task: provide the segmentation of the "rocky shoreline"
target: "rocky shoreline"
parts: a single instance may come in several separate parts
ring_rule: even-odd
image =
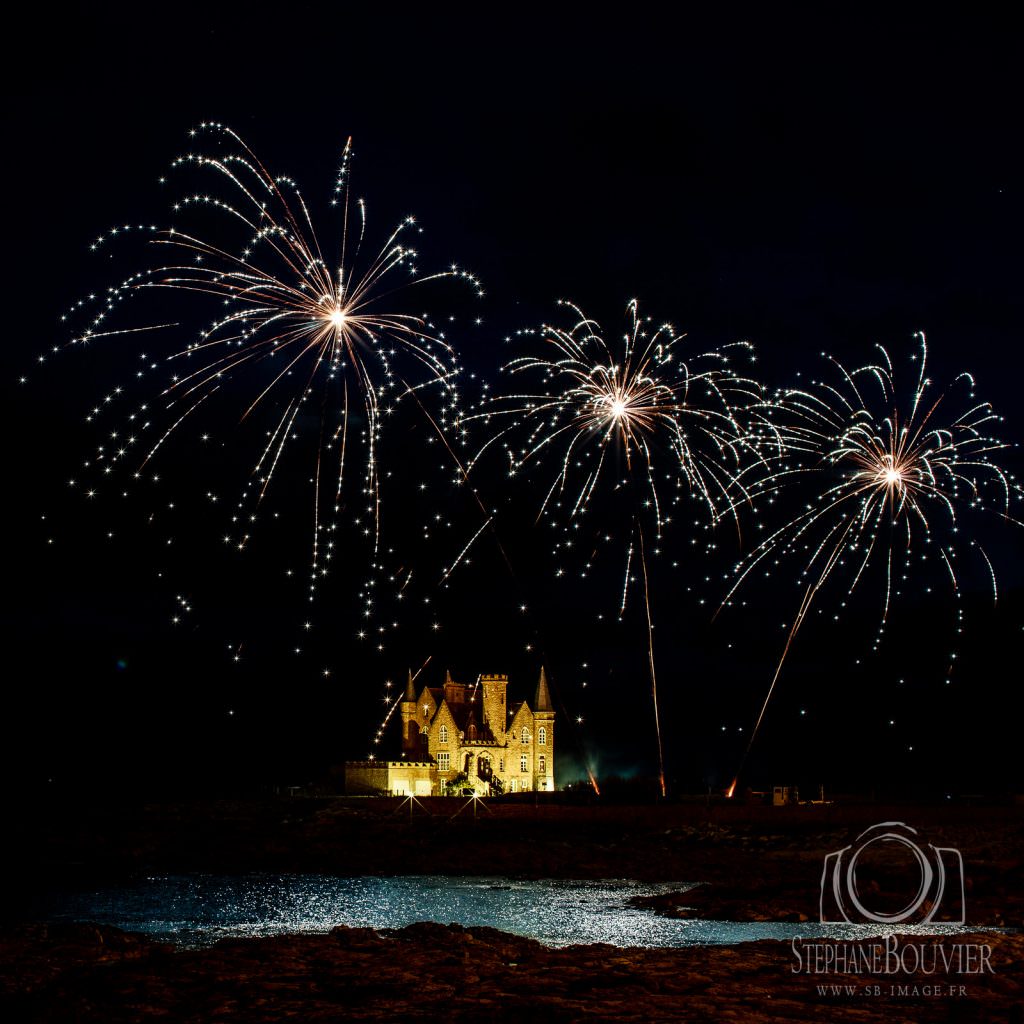
[[[1024,989],[1024,936],[985,934],[957,939],[990,944],[993,973],[965,977],[914,973],[872,980],[858,975],[809,975],[793,971],[798,964],[788,943],[759,942],[730,947],[642,949],[597,945],[554,948],[491,929],[420,923],[397,931],[337,928],[326,934],[221,941],[203,950],[181,950],[110,928],[87,925],[25,926],[0,931],[4,972],[0,977],[0,1013],[4,1020],[35,1024],[72,1021],[117,1024],[141,1021],[216,1022],[445,1020],[450,1021],[705,1021],[792,1022],[818,1017],[832,1021],[1019,1021]],[[832,992],[834,983],[853,984],[855,993]]]

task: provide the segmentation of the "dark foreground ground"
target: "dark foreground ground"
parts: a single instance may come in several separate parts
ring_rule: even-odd
[[[371,1020],[555,1022],[583,1020],[624,1021],[1020,1021],[1024,937],[975,936],[991,944],[994,975],[957,980],[956,995],[950,997],[946,978],[900,975],[906,995],[891,995],[885,978],[880,995],[834,995],[817,991],[823,979],[793,973],[794,958],[787,944],[762,942],[734,947],[644,950],[595,945],[555,949],[489,929],[423,924],[389,932],[339,928],[326,935],[223,941],[204,951],[177,951],[113,929],[84,926],[38,927],[6,932],[2,951],[12,970],[2,981],[5,1021],[32,1022],[237,1021],[241,1022]]]
[[[105,927],[28,924],[32,894],[48,884],[76,884],[156,872],[322,871],[343,874],[472,874],[583,878],[614,877],[705,882],[697,891],[652,901],[658,912],[738,920],[816,920],[823,857],[878,821],[907,821],[932,843],[959,848],[964,861],[968,926],[1021,926],[1024,817],[1020,807],[887,807],[875,805],[775,808],[701,805],[585,806],[522,803],[456,813],[462,802],[430,800],[412,816],[395,801],[287,800],[24,808],[9,822],[6,921],[0,929],[0,1019],[18,1021],[523,1020],[623,1020],[1021,1021],[1024,998],[1024,936],[983,933],[971,940],[991,945],[993,972],[969,976],[821,977],[793,972],[797,962],[789,944],[765,942],[726,948],[645,950],[592,946],[556,950],[490,930],[423,924],[392,932],[338,929],[329,935],[224,941],[209,949],[183,952]],[[855,994],[819,991],[818,984],[854,984]],[[862,994],[867,983],[882,985],[879,993]]]

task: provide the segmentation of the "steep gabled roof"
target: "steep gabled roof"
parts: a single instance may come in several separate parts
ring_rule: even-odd
[[[510,707],[510,713],[508,725],[511,729],[511,727],[524,711],[532,721],[532,712],[527,701],[520,701]]]

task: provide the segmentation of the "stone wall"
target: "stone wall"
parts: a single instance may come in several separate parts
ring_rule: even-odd
[[[429,796],[436,793],[438,785],[436,767],[429,762],[392,761],[345,762],[345,787],[347,795],[400,795]]]

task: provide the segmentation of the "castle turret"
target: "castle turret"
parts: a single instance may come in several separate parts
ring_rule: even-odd
[[[402,748],[403,756],[414,757],[418,755],[419,749],[419,728],[416,718],[417,703],[414,680],[411,670],[409,670],[407,686],[400,708],[402,725]]]
[[[551,791],[554,787],[554,732],[555,712],[551,698],[545,671],[542,665],[535,695],[533,708],[535,729],[534,738],[534,789],[541,791]]]

